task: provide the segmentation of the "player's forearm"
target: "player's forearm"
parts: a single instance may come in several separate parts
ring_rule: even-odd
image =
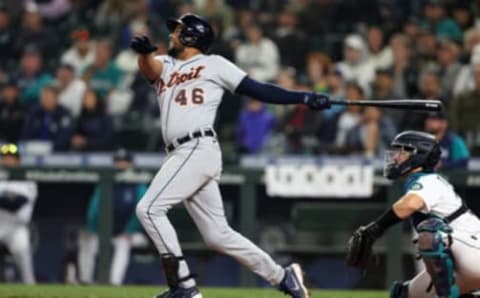
[[[289,90],[280,87],[275,85],[261,82],[254,80],[247,76],[240,82],[240,83],[235,92],[242,95],[246,95],[250,97],[264,102],[278,104],[295,104],[306,103],[308,96],[312,93]]]
[[[159,77],[162,71],[162,67],[163,67],[162,63],[159,61],[155,60],[153,54],[144,54],[138,56],[138,62],[139,68],[142,74],[150,81],[156,81]]]

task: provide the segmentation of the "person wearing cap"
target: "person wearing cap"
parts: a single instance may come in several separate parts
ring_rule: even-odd
[[[462,33],[459,26],[450,18],[446,15],[445,5],[443,0],[428,0],[424,7],[424,11],[425,19],[421,24],[424,29],[429,30],[435,33],[437,39],[448,39],[453,40],[460,41],[462,37]]]
[[[143,184],[125,183],[121,182],[114,185],[113,192],[113,237],[112,241],[113,247],[113,253],[110,271],[110,283],[113,285],[119,285],[123,284],[130,257],[130,248],[136,243],[143,242],[145,238],[142,233],[142,229],[135,214],[135,206],[145,193],[147,186]],[[100,215],[99,208],[101,198],[98,186],[94,191],[89,204],[87,214],[87,223],[86,230],[80,233],[79,242],[78,261],[80,282],[86,284],[90,284],[94,282],[94,278],[95,258],[99,248],[98,227],[98,223]],[[122,171],[132,168],[133,164],[133,159],[131,153],[123,149],[119,149],[114,154],[113,160],[115,169]]]
[[[30,181],[25,181],[9,180],[7,181],[0,181],[0,243],[6,246],[9,252],[12,256],[19,270],[22,281],[26,284],[35,284],[34,270],[33,268],[29,224],[30,224],[35,202],[38,194],[37,183]],[[2,158],[0,161],[1,166],[7,168],[17,168],[20,164],[20,159],[19,148],[14,144],[4,144],[0,148]]]
[[[442,170],[457,169],[466,169],[467,167],[470,156],[469,151],[463,139],[455,133],[449,130],[448,121],[444,112],[437,112],[428,114],[425,124],[425,130],[435,136],[441,148],[441,158],[439,166]]]
[[[374,67],[372,63],[367,60],[368,58],[367,47],[362,37],[356,34],[351,34],[346,37],[344,41],[344,60],[338,63],[337,66],[343,75],[345,81],[356,81],[361,86],[367,98],[370,94],[370,85],[373,81],[375,76]]]
[[[95,46],[93,42],[90,38],[90,32],[85,29],[79,29],[71,32],[71,37],[73,40],[73,45],[68,49],[61,55],[61,64],[68,64],[73,66],[76,77],[80,77],[85,69],[92,64],[95,59]]]
[[[19,93],[19,89],[15,80],[9,78],[0,88],[0,141],[7,142],[11,142],[15,143],[19,140],[25,117],[26,111],[24,105],[20,102]]]

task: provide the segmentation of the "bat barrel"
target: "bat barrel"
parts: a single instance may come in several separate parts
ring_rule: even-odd
[[[440,111],[443,109],[443,105],[441,101],[437,100],[413,99],[387,100],[348,100],[331,100],[331,104],[345,105],[368,106],[383,108],[399,109],[406,110],[429,111]]]

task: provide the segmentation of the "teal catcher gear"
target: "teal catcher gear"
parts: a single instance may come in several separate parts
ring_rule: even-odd
[[[435,217],[431,217],[421,222],[416,228],[419,234],[418,241],[418,245],[419,253],[425,263],[427,271],[432,278],[432,282],[438,297],[453,298],[458,298],[460,294],[459,289],[455,284],[454,271],[454,262],[450,248],[452,241],[451,235],[452,229],[441,218]],[[444,240],[445,235],[447,235],[447,244]]]

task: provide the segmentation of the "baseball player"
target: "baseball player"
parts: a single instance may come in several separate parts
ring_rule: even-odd
[[[27,284],[35,284],[34,272],[32,261],[32,255],[30,243],[30,236],[29,225],[37,195],[37,183],[29,181],[0,181],[0,242],[6,246],[13,257],[21,275],[22,281]],[[3,167],[12,168],[17,167],[20,163],[20,158],[18,148],[15,144],[6,144],[1,147],[1,153],[2,157],[1,164]]]
[[[473,214],[458,195],[451,184],[434,171],[441,154],[440,146],[433,135],[416,131],[406,131],[397,135],[391,143],[391,150],[386,152],[385,175],[388,179],[405,178],[404,195],[388,210],[376,220],[356,230],[350,240],[347,263],[352,266],[363,267],[367,265],[373,243],[390,227],[409,217],[418,233],[417,246],[418,252],[424,263],[426,268],[411,280],[403,283],[395,282],[391,290],[391,298],[421,298],[434,297],[447,298],[468,297],[473,297],[470,293],[475,289],[480,287],[480,219]]]
[[[137,206],[137,216],[159,251],[167,280],[169,291],[156,297],[191,297],[198,298],[202,297],[183,257],[176,233],[167,217],[168,210],[174,205],[182,202],[194,221],[208,246],[216,251],[230,255],[272,284],[292,297],[302,298],[310,296],[304,284],[300,266],[296,263],[284,268],[274,262],[272,258],[254,244],[231,228],[226,221],[218,180],[222,169],[221,151],[213,127],[215,116],[225,90],[235,93],[249,96],[268,103],[287,104],[305,104],[316,111],[330,107],[329,97],[321,94],[285,90],[275,85],[258,82],[249,77],[246,73],[222,57],[207,54],[214,39],[214,34],[209,23],[201,17],[191,14],[186,14],[177,19],[169,19],[166,26],[170,29],[168,55],[153,56],[156,49],[146,36],[134,37],[130,47],[139,54],[138,61],[142,73],[156,89],[161,115],[162,133],[167,153],[166,159],[151,183],[146,193]]]
[[[116,183],[113,188],[114,223],[113,224],[113,253],[110,274],[110,283],[114,285],[120,285],[123,283],[126,271],[128,266],[132,244],[143,237],[141,227],[135,215],[135,207],[137,203],[144,194],[146,190],[146,185],[141,184],[123,183]],[[88,207],[87,220],[87,231],[80,233],[79,240],[78,262],[79,266],[79,276],[82,283],[88,284],[93,283],[95,258],[97,254],[99,245],[98,228],[100,195],[98,187],[94,192]],[[121,149],[114,153],[114,165],[116,169],[125,170],[132,167],[132,156],[128,151]]]

